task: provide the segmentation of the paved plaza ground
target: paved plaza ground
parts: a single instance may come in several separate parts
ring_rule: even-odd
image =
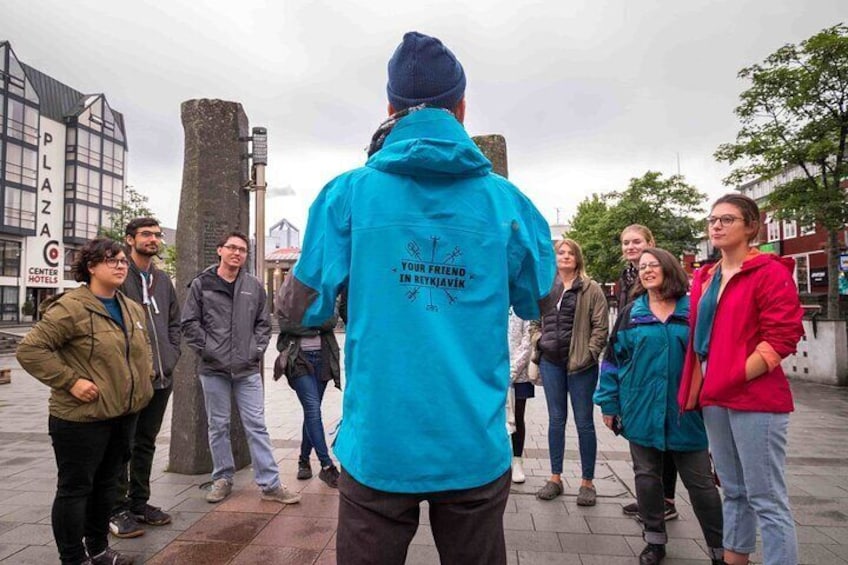
[[[296,396],[284,382],[268,381],[266,393],[267,421],[284,483],[304,494],[301,504],[285,507],[261,501],[249,468],[237,473],[234,495],[219,505],[208,504],[201,486],[210,477],[181,475],[166,472],[170,431],[170,408],[160,435],[153,476],[151,502],[171,512],[174,521],[165,527],[149,527],[144,536],[128,540],[110,539],[115,548],[137,556],[137,563],[190,565],[195,564],[335,564],[335,537],[338,495],[316,478],[302,482],[295,479],[302,415]],[[513,486],[504,520],[509,563],[524,565],[605,565],[634,564],[643,545],[639,523],[622,515],[621,508],[634,500],[633,475],[626,441],[605,430],[596,409],[599,449],[596,482],[600,502],[593,508],[578,508],[575,503],[579,471],[576,431],[569,420],[566,443],[566,495],[552,502],[536,501],[534,494],[549,473],[546,428],[547,414],[542,390],[537,388],[537,398],[528,401],[527,483]],[[788,479],[804,564],[848,564],[848,390],[793,381],[796,409],[790,424]],[[47,388],[22,371],[12,356],[0,357],[0,368],[12,368],[12,383],[0,386],[0,563],[20,565],[52,564],[59,562],[50,526],[50,510],[56,482],[55,464],[47,430]],[[681,483],[677,485],[680,519],[669,523],[668,565],[708,563],[701,534]],[[428,524],[427,513],[423,510],[419,531],[412,543],[406,563],[423,565],[439,563]],[[340,418],[341,392],[329,388],[324,403],[325,426],[330,434]],[[268,351],[265,360],[269,375],[275,352]]]

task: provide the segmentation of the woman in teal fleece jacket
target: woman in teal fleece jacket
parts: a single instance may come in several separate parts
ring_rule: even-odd
[[[648,248],[641,255],[638,266],[640,287],[636,299],[621,312],[615,325],[604,356],[599,385],[593,401],[601,407],[605,425],[629,440],[635,475],[637,503],[647,545],[640,556],[640,565],[660,563],[664,559],[666,539],[662,474],[664,457],[673,457],[690,497],[714,563],[723,563],[721,501],[711,473],[706,434],[700,413],[690,412],[680,415],[677,394],[688,338],[689,300],[687,296],[688,278],[676,258],[664,249]]]

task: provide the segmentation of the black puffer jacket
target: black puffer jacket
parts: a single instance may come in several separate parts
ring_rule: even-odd
[[[555,304],[553,308],[542,313],[542,331],[539,341],[539,348],[545,360],[565,367],[568,363],[578,295],[583,285],[582,279],[578,278],[574,282],[572,288],[565,292],[557,309]]]

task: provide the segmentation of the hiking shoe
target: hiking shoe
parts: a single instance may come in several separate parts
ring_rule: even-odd
[[[662,562],[666,555],[665,545],[653,544],[648,543],[639,556],[639,565],[657,565]]]
[[[638,504],[636,502],[626,505],[621,509],[624,515],[633,517],[634,516],[638,516]]]
[[[141,511],[132,510],[132,513],[136,521],[154,526],[160,526],[168,524],[171,522],[171,516],[163,511],[158,507],[147,504],[146,503]]]
[[[579,486],[579,489],[577,498],[576,503],[579,506],[595,506],[596,502],[596,491],[594,487]]]
[[[667,501],[665,501],[664,514],[664,520],[668,521],[676,519],[679,517],[675,504]]]
[[[309,459],[305,459],[301,457],[298,460],[298,469],[296,478],[299,480],[307,480],[312,478],[313,474]]]
[[[550,480],[536,493],[536,497],[541,500],[552,500],[559,496],[563,493],[563,488],[561,483],[555,482]]]
[[[301,499],[301,495],[297,493],[294,493],[282,485],[272,490],[262,492],[261,499],[264,500],[281,503],[285,505],[298,503]]]
[[[118,552],[109,547],[107,547],[103,552],[95,556],[90,556],[90,563],[93,565],[132,565],[135,561],[134,557],[124,554]]]
[[[338,488],[338,482],[340,474],[338,470],[333,464],[329,466],[321,469],[319,473],[319,479],[332,488]]]
[[[232,484],[226,479],[218,479],[213,481],[210,491],[206,496],[206,501],[210,503],[217,503],[227,498],[232,493]]]
[[[144,535],[144,529],[137,523],[135,516],[128,511],[123,511],[111,516],[109,523],[109,530],[115,537],[122,538],[134,538]]]

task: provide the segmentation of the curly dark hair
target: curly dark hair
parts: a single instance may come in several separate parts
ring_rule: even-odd
[[[124,251],[124,247],[120,244],[110,239],[102,237],[98,237],[87,242],[79,251],[72,266],[75,281],[88,284],[91,280],[91,276],[89,268],[105,261],[105,260],[116,256]]]

